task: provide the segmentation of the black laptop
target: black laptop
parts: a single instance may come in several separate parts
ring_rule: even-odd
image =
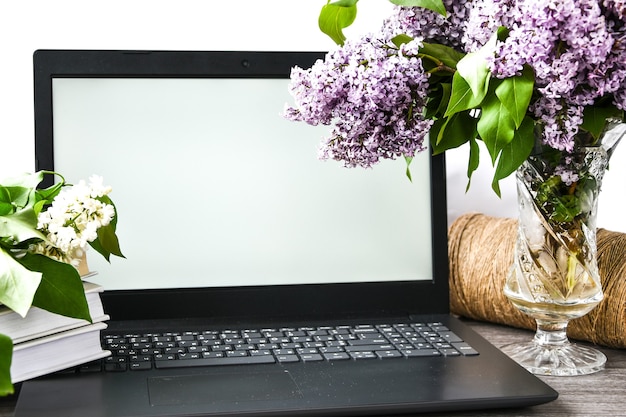
[[[101,342],[116,355],[120,343],[126,347],[126,360],[105,361],[96,372],[89,366],[23,382],[15,416],[366,415],[530,406],[555,399],[558,394],[449,314],[445,168],[443,156],[419,155],[411,166],[413,181],[406,179],[404,161],[387,161],[370,170],[350,169],[316,159],[318,145],[329,129],[287,121],[280,115],[289,99],[288,79],[292,66],[309,67],[323,53],[303,52],[131,51],[41,50],[34,53],[36,168],[60,171],[70,183],[98,174],[113,188],[112,197],[119,211],[118,233],[126,259],[113,259],[110,265],[90,255],[89,264],[98,274],[92,278],[105,287],[102,298],[111,320]]]

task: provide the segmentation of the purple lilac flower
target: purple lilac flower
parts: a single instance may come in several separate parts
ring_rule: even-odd
[[[463,49],[462,44],[462,39],[465,29],[466,20],[470,12],[471,0],[443,0],[444,5],[448,13],[447,18],[435,12],[425,9],[417,7],[394,7],[394,13],[383,23],[383,33],[390,38],[399,34],[405,34],[414,38],[420,38],[427,42],[437,43],[459,49]]]
[[[566,163],[566,165],[560,165],[555,168],[554,174],[561,177],[561,181],[566,185],[569,186],[579,181],[580,177],[577,171],[572,169],[573,168]]]
[[[624,33],[620,32],[624,24],[624,0],[614,1],[604,0],[603,5],[613,11],[617,17],[606,17],[598,0],[519,0],[513,12],[509,38],[501,44],[491,65],[492,74],[500,78],[514,76],[520,72],[524,64],[528,64],[535,70],[536,86],[539,98],[532,104],[531,109],[537,119],[542,121],[545,126],[543,138],[544,143],[556,149],[571,152],[575,145],[574,138],[582,121],[582,114],[584,107],[596,104],[599,99],[612,96],[614,105],[621,109],[626,109],[626,49]]]
[[[347,41],[342,47],[326,55],[325,60],[316,62],[309,70],[293,69],[290,89],[295,101],[295,107],[286,108],[285,116],[292,120],[304,121],[310,124],[333,124],[331,135],[324,142],[320,150],[320,158],[343,161],[345,166],[352,167],[358,166],[370,167],[382,158],[395,158],[403,155],[413,157],[415,153],[425,149],[424,138],[433,122],[422,118],[428,86],[427,78],[417,54],[421,41],[417,39],[398,48],[384,40],[369,35],[355,41]]]
[[[471,4],[471,8],[469,12],[465,29],[462,39],[465,52],[472,52],[481,48],[492,36],[497,29],[501,26],[511,27],[514,15],[514,8],[516,4],[516,0],[474,0]]]

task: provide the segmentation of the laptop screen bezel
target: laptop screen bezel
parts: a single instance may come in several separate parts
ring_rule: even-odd
[[[442,154],[431,157],[431,193],[433,279],[427,281],[320,284],[237,287],[130,290],[108,290],[102,294],[105,310],[114,320],[127,320],[202,317],[276,317],[345,316],[386,315],[393,316],[449,312],[446,182],[445,158]],[[324,56],[323,52],[263,51],[159,51],[83,50],[38,50],[33,54],[34,76],[35,163],[37,170],[54,170],[52,83],[53,78],[81,77],[90,78],[164,78],[288,78],[292,67],[296,65],[306,68]]]

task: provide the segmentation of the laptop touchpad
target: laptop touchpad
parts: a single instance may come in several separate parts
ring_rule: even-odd
[[[149,378],[148,383],[150,402],[152,406],[184,404],[197,404],[252,401],[265,400],[280,400],[301,398],[302,394],[287,371],[277,371],[261,373],[242,372],[216,373],[178,376]]]

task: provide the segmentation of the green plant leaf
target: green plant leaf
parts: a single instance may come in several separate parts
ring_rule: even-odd
[[[83,284],[78,271],[72,265],[57,261],[42,255],[28,253],[19,261],[29,269],[42,272],[42,278],[38,288],[33,299],[32,305],[60,315],[91,321],[89,310],[85,296]]]
[[[54,199],[60,192],[65,185],[65,182],[59,182],[45,189],[36,191],[37,202],[41,204],[39,205],[51,204]]]
[[[499,154],[503,147],[510,143],[514,136],[515,128],[515,122],[506,108],[498,98],[494,95],[488,95],[481,108],[481,116],[477,124],[478,133],[485,144],[491,156],[492,163],[495,163]]]
[[[0,216],[3,216],[12,213],[14,209],[13,203],[10,192],[6,187],[0,186]]]
[[[4,212],[5,215],[13,211],[22,209],[26,207],[34,201],[32,197],[34,194],[33,190],[25,187],[19,186],[10,186],[6,187],[1,187],[3,191],[0,198],[3,202],[9,204],[11,208],[8,212]]]
[[[443,117],[450,100],[451,90],[451,83],[439,83],[431,87],[427,103],[424,117],[428,119],[437,119]]]
[[[25,316],[32,303],[33,299],[41,280],[42,276],[41,272],[32,271],[26,268],[9,254],[4,249],[0,248],[0,302],[22,316]]]
[[[534,72],[530,66],[525,65],[521,75],[504,79],[496,85],[495,94],[507,109],[514,121],[517,128],[519,128],[526,115],[529,104],[533,93],[534,81]]]
[[[97,233],[98,238],[90,243],[90,246],[104,257],[108,261],[110,261],[110,255],[115,255],[124,258],[119,245],[119,242],[114,229],[111,224],[98,228]]]
[[[495,33],[487,43],[477,51],[467,54],[458,62],[456,67],[459,74],[469,85],[475,98],[483,98],[487,92],[489,86],[490,76],[490,72],[487,66],[487,58],[492,55],[495,48],[495,44],[497,40],[497,33]]]
[[[583,122],[580,127],[581,128],[587,131],[597,140],[605,128],[606,127],[607,119],[612,117],[619,118],[623,118],[623,112],[611,104],[609,105],[600,107],[596,105],[585,107],[583,115]]]
[[[456,68],[457,64],[465,55],[462,53],[454,49],[444,45],[424,42],[419,51],[423,54],[429,57],[433,57],[441,62],[445,65],[451,68]]]
[[[447,120],[446,118],[440,118],[434,120],[429,130],[428,135],[429,144],[432,151],[433,155],[436,155],[445,151],[445,149],[439,149],[437,146],[437,138],[439,137],[439,133],[442,127],[443,127]]]
[[[321,31],[330,37],[333,41],[339,45],[343,45],[346,39],[345,35],[343,33],[343,29],[350,26],[356,18],[357,10],[356,4],[359,0],[340,0],[333,3],[329,0],[327,4],[322,7],[318,20],[318,25]]]
[[[44,240],[46,239],[42,233],[36,229],[37,225],[37,216],[32,208],[26,208],[11,214],[0,216],[0,237],[9,237],[13,239],[17,242],[21,242],[32,238]]]
[[[502,148],[498,160],[492,183],[492,187],[500,197],[499,181],[507,177],[516,171],[529,156],[535,144],[534,129],[534,121],[529,117],[525,117],[519,129],[515,131],[513,140],[508,144]]]
[[[460,146],[464,144],[476,136],[476,126],[477,120],[469,115],[467,111],[461,113],[457,113],[444,120],[446,120],[441,128],[438,132],[434,146],[433,146],[435,153],[441,153]]]
[[[453,77],[451,93],[444,117],[448,117],[456,113],[478,107],[483,101],[484,97],[478,97],[474,96],[470,87],[466,80],[457,72],[456,72]]]
[[[440,14],[445,17],[447,14],[445,6],[441,0],[390,0],[390,2],[394,4],[399,6],[410,7],[421,7],[435,12]]]
[[[0,194],[0,199],[5,203],[10,203],[13,208],[7,212],[6,208],[0,209],[0,213],[6,214],[13,211],[22,209],[34,204],[35,200],[34,196],[35,194],[37,185],[43,180],[43,171],[39,171],[41,172],[24,174],[19,176],[3,179],[1,188],[5,191]]]
[[[13,344],[11,338],[3,334],[0,334],[0,396],[4,396],[15,393],[11,381],[10,369],[12,360]]]
[[[410,170],[410,165],[413,159],[413,157],[407,156],[405,154],[404,158],[406,163],[406,171],[405,173],[408,179],[412,182],[412,176]]]
[[[411,42],[414,38],[411,37],[405,34],[401,34],[392,38],[391,41],[395,46],[399,48],[402,45]]]
[[[97,231],[97,237],[94,241],[90,242],[90,246],[94,248],[99,253],[109,262],[111,254],[124,258],[124,256],[121,251],[118,238],[116,234],[116,228],[118,219],[117,210],[114,203],[107,195],[100,197],[97,199],[106,204],[113,205],[115,212],[115,214],[109,225],[101,227]]]
[[[468,179],[468,183],[466,187],[466,193],[469,189],[471,184],[471,179],[473,174],[479,166],[480,158],[480,150],[476,139],[472,137],[469,141],[470,147],[468,162],[467,175]]]
[[[1,181],[2,185],[9,187],[22,187],[28,189],[35,189],[39,183],[43,180],[44,174],[48,171],[39,171],[35,173],[27,173],[14,177],[6,178]]]

